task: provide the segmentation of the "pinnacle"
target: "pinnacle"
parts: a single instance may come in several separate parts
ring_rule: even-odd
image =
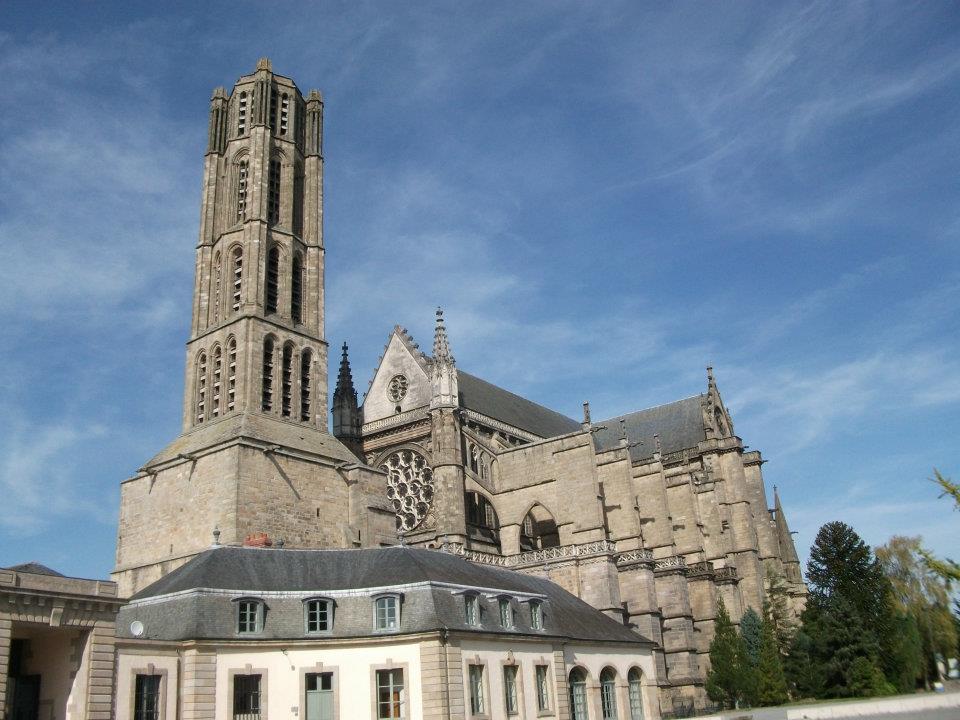
[[[272,64],[269,58],[263,57],[258,60],[256,68],[257,71],[262,70],[272,71]]]
[[[350,392],[355,393],[353,384],[352,375],[348,354],[348,347],[345,341],[342,346],[342,355],[339,370],[336,391],[345,392]]]
[[[433,356],[435,361],[448,362],[453,365],[455,361],[451,353],[449,343],[443,318],[443,311],[439,306],[436,311],[436,324],[433,351]]]

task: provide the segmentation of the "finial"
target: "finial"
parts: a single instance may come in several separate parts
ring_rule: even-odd
[[[436,311],[436,320],[435,335],[433,349],[434,360],[454,364],[454,359],[451,354],[447,335],[443,317],[443,310],[439,306]]]
[[[589,427],[591,423],[591,416],[590,405],[589,401],[584,401],[583,404],[583,423],[582,423],[584,427]]]
[[[312,89],[309,93],[307,100],[310,101],[314,101],[323,102],[322,94],[317,89]]]
[[[706,371],[707,369],[708,387],[711,388],[715,387],[715,380],[713,374],[713,366],[707,366]]]
[[[257,71],[264,70],[268,71],[272,71],[272,64],[269,58],[263,57],[258,60],[256,68]]]
[[[221,532],[218,527],[215,526],[213,533],[213,546],[220,546],[220,536]]]

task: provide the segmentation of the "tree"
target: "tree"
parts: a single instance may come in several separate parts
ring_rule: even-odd
[[[797,629],[797,620],[790,606],[789,587],[782,574],[772,572],[769,576],[766,597],[769,617],[772,622],[778,646],[782,655],[787,656]]]
[[[717,613],[714,638],[711,643],[709,653],[711,668],[706,677],[705,688],[710,699],[726,706],[739,707],[746,699],[752,695],[751,676],[746,648],[741,637],[730,619],[721,597],[717,603]]]
[[[760,617],[752,608],[748,608],[741,618],[740,627],[740,633],[744,643],[748,661],[755,667],[759,665],[762,639],[762,621]]]
[[[787,685],[780,651],[776,636],[774,625],[766,613],[761,623],[761,632],[759,653],[757,665],[756,702],[760,706],[779,705],[787,701],[788,697]]]
[[[960,582],[960,564],[948,558],[942,559],[937,558],[933,553],[925,549],[921,549],[920,553],[929,569],[948,582]],[[934,468],[934,478],[930,479],[942,489],[940,497],[949,496],[954,500],[954,510],[960,510],[960,486],[942,475],[938,470]]]
[[[950,595],[949,581],[946,580],[925,562],[921,537],[894,536],[887,544],[877,548],[877,555],[891,584],[893,600],[899,613],[913,617],[921,643],[921,662],[918,668],[918,678],[927,686],[939,677],[936,662],[937,655],[947,657],[954,654],[958,641],[956,628],[949,609]]]

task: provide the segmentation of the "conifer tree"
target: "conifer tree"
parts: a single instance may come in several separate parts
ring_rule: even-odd
[[[750,675],[747,669],[749,664],[743,640],[730,619],[721,597],[717,603],[717,613],[714,638],[710,646],[710,656],[711,668],[707,675],[705,687],[710,699],[729,707],[739,707],[751,694]]]
[[[748,659],[751,665],[755,667],[759,665],[762,637],[762,622],[760,617],[752,608],[748,608],[741,618],[740,625],[740,633],[744,643]]]
[[[770,620],[773,624],[775,634],[781,655],[787,656],[797,629],[797,620],[790,607],[788,584],[782,574],[774,572],[769,575],[766,597]]]
[[[787,684],[784,672],[780,651],[772,621],[765,615],[761,625],[761,632],[759,654],[757,666],[756,696],[756,704],[763,706],[783,704],[788,698]]]

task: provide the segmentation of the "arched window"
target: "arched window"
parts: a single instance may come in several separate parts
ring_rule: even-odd
[[[270,95],[270,117],[269,122],[271,131],[275,133],[277,128],[277,101],[278,97],[276,88],[272,88]]]
[[[724,436],[728,435],[722,411],[718,406],[714,411],[715,426],[719,435]]]
[[[233,285],[232,302],[232,308],[233,312],[239,312],[241,304],[242,274],[242,247],[237,245],[232,252],[232,281]]]
[[[207,356],[205,352],[201,352],[197,361],[195,382],[196,386],[195,415],[195,423],[201,423],[205,420],[206,414],[207,374]]]
[[[292,375],[293,349],[292,345],[288,344],[283,347],[282,355],[281,394],[281,414],[285,417],[290,417],[292,412]]]
[[[586,675],[584,670],[580,668],[575,668],[570,672],[569,679],[570,703],[572,720],[588,720],[588,712],[586,686]]]
[[[247,93],[244,91],[239,94],[237,124],[237,135],[241,136],[245,133],[247,116]]]
[[[277,313],[279,290],[279,275],[280,251],[278,246],[273,246],[268,253],[266,275],[266,292],[265,309],[267,314]]]
[[[221,255],[218,251],[213,259],[214,283],[213,301],[214,305],[213,320],[214,324],[219,323],[220,317],[220,312],[222,281],[222,270]]]
[[[465,503],[468,535],[474,539],[489,542],[495,544],[499,547],[499,521],[494,507],[484,495],[476,492],[468,491],[465,495]]]
[[[308,422],[311,418],[311,381],[312,354],[309,349],[304,349],[301,355],[300,370],[300,419]]]
[[[289,98],[287,93],[283,93],[281,97],[280,112],[280,135],[286,135],[288,127],[289,107]]]
[[[270,160],[269,170],[268,191],[268,223],[274,225],[280,223],[280,198],[281,176],[281,162],[277,157]]]
[[[644,720],[642,682],[642,673],[636,668],[632,668],[628,674],[628,695],[630,711],[630,720]]]
[[[237,189],[236,204],[236,222],[242,222],[246,219],[249,167],[248,161],[245,157],[237,165],[237,180],[236,185]]]
[[[537,504],[532,507],[523,521],[521,528],[520,546],[522,551],[528,551],[559,546],[560,542],[558,528],[555,520],[548,510],[541,505]]]
[[[274,344],[273,339],[268,337],[264,341],[262,365],[262,388],[261,407],[263,411],[268,411],[272,410],[273,396]]]
[[[608,667],[603,670],[600,675],[601,702],[602,720],[618,720],[616,694],[616,674],[614,670]]]
[[[212,417],[218,417],[220,414],[222,372],[223,356],[219,345],[214,348],[213,355],[212,406]]]
[[[228,342],[227,349],[227,412],[235,410],[236,392],[237,362],[237,347],[235,338],[231,338]]]
[[[294,256],[292,267],[291,298],[291,315],[294,322],[298,323],[302,322],[303,270],[300,254]]]

